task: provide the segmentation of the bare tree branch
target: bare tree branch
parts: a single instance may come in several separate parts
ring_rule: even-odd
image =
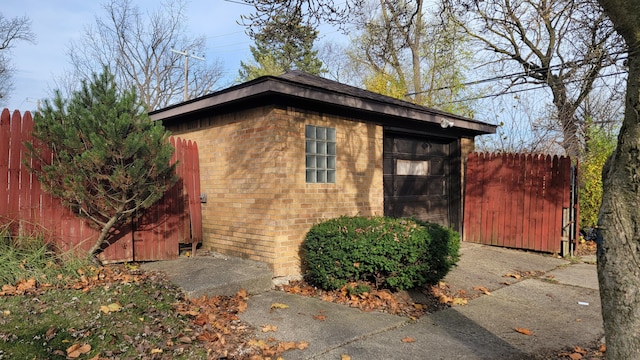
[[[81,40],[70,44],[67,52],[73,68],[72,80],[86,78],[103,66],[108,66],[115,75],[119,86],[123,88],[134,87],[150,110],[161,108],[182,101],[184,92],[184,56],[171,51],[172,49],[182,52],[202,56],[206,47],[206,38],[202,36],[189,36],[184,25],[186,21],[184,13],[186,4],[184,0],[163,2],[161,7],[155,11],[145,14],[129,0],[108,0],[104,5],[105,17],[96,17],[95,23],[87,27]],[[211,91],[222,77],[222,67],[219,61],[189,61],[188,94],[190,98],[201,96]]]
[[[576,110],[594,88],[594,84],[607,68],[615,66],[625,51],[620,40],[612,30],[611,23],[605,18],[594,0],[448,0],[450,6],[465,14],[459,24],[472,37],[496,57],[499,63],[519,66],[524,72],[522,79],[532,83],[546,85],[551,91],[559,125],[563,132],[563,147],[569,155],[579,156],[581,124],[576,115]],[[506,88],[520,83],[513,80]]]
[[[31,29],[31,21],[27,16],[11,18],[7,18],[0,14],[0,99],[6,98],[13,88],[13,69],[11,65],[11,60],[7,53],[18,41],[35,42],[35,35]]]
[[[254,7],[255,11],[251,14],[242,16],[240,23],[247,27],[248,34],[252,37],[263,28],[277,16],[289,16],[293,14],[300,14],[301,18],[306,19],[306,25],[316,28],[321,23],[326,23],[336,25],[346,30],[345,25],[349,23],[351,19],[361,14],[366,0],[241,0],[245,3]]]

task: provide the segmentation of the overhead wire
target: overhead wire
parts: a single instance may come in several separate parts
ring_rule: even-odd
[[[548,87],[545,85],[542,85],[534,87],[528,88],[508,91],[495,94],[486,95],[455,100],[451,101],[434,104],[435,106],[439,106],[443,105],[463,102],[477,100],[494,97],[519,93],[521,92],[537,90],[543,89]],[[622,72],[618,72],[596,76],[596,78],[603,78],[613,76],[621,75],[627,73],[624,71],[620,71]],[[566,81],[569,83],[578,82],[579,80]]]
[[[527,74],[533,71],[522,71],[518,72],[489,78],[471,81],[456,86],[466,86],[475,85],[487,82],[489,82],[517,77],[527,76]],[[563,64],[558,64],[545,67],[540,67],[535,69],[535,72],[556,70],[575,65],[575,63],[571,65]],[[453,88],[453,86],[445,86],[437,88],[421,91],[408,93],[404,95],[407,96],[416,95],[433,91],[445,90]],[[615,52],[610,55],[619,55],[627,52]],[[620,57],[622,58],[616,59],[616,61],[626,60],[628,57]],[[579,62],[579,64],[587,64],[591,61],[585,60],[586,61]]]

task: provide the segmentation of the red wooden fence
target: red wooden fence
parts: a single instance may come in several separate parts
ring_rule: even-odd
[[[465,241],[483,244],[556,253],[561,251],[563,231],[569,223],[566,214],[572,210],[571,191],[572,168],[570,159],[566,157],[524,154],[495,154],[473,153],[468,156],[465,180],[465,192],[463,238]]]
[[[17,109],[11,115],[8,109],[4,109],[0,116],[0,222],[11,225],[12,230],[25,234],[42,234],[63,250],[77,249],[87,251],[98,236],[98,231],[76,216],[57,199],[42,191],[39,181],[26,167],[24,161],[28,161],[24,142],[30,140],[33,121],[30,112],[25,112],[23,117]],[[172,161],[178,161],[177,172],[180,180],[166,192],[161,200],[149,209],[145,213],[137,223],[131,223],[117,230],[118,236],[104,249],[99,258],[106,262],[131,261],[145,261],[178,258],[180,243],[196,244],[202,241],[198,152],[196,143],[172,137],[170,141],[176,149]]]

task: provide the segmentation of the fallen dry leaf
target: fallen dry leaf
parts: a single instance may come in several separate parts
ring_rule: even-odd
[[[521,328],[518,327],[514,328],[514,330],[519,333],[529,336],[533,335],[533,332],[530,330],[526,328]]]
[[[245,299],[241,299],[241,301],[237,303],[238,313],[242,313],[245,312],[248,306],[248,305]]]
[[[302,281],[294,281],[289,284],[282,286],[282,290],[289,293],[318,298],[324,301],[342,304],[359,309],[363,311],[383,311],[392,314],[401,315],[415,318],[419,318],[431,309],[431,304],[427,305],[415,304],[413,299],[407,295],[400,293],[393,293],[386,289],[377,289],[372,285],[370,291],[365,292],[358,294],[349,293],[348,287],[354,288],[358,286],[358,283],[351,283],[341,289],[328,291],[318,289]],[[326,320],[326,315],[319,312],[313,318],[320,321]],[[432,298],[438,299],[439,293],[449,290],[441,290],[435,289]],[[433,303],[433,308],[442,307]]]
[[[186,336],[182,336],[177,339],[180,342],[184,344],[188,344],[192,343],[192,339],[190,337]]]
[[[301,341],[295,346],[300,350],[304,350],[309,347],[309,343],[305,341]]]
[[[46,331],[45,336],[45,340],[49,341],[53,338],[55,337],[57,331],[56,327],[52,326]]]
[[[112,304],[100,306],[100,311],[101,311],[106,314],[108,314],[111,312],[118,312],[122,310],[122,306],[118,303],[110,303]]]
[[[91,346],[88,344],[81,345],[79,344],[75,344],[70,347],[66,349],[67,357],[72,358],[77,358],[84,354],[89,353],[87,352],[91,351]]]
[[[463,306],[468,304],[468,300],[464,298],[461,298],[457,297],[453,299],[452,304],[457,305]]]
[[[294,342],[280,342],[278,345],[278,350],[281,351],[287,351],[296,348],[296,343]]]
[[[318,314],[314,315],[313,318],[315,320],[321,321],[325,321],[326,320],[326,316],[322,310],[320,310],[319,309]]]
[[[265,340],[263,339],[250,339],[247,344],[250,346],[252,346],[260,348],[268,348],[269,346]]]
[[[453,302],[453,298],[445,295],[444,294],[440,294],[439,297],[439,302],[442,304],[446,304],[451,303]]]
[[[583,354],[581,355],[585,355],[589,352],[588,351],[584,349],[579,346],[575,346],[577,347],[574,347],[573,352]]]
[[[24,280],[17,283],[17,288],[18,292],[23,292],[27,290],[34,289],[36,286],[36,280],[33,278],[29,278],[31,279]]]
[[[404,343],[414,343],[415,341],[416,340],[412,337],[406,337],[400,340]]]
[[[474,289],[472,290],[480,291],[486,295],[491,295],[491,293],[486,287],[482,286],[477,286],[472,288]]]
[[[9,295],[14,295],[16,290],[16,289],[14,286],[6,284],[8,285],[2,285],[2,290],[0,293],[2,296]]]
[[[262,332],[276,332],[277,330],[277,326],[273,325],[264,325],[262,328]]]
[[[351,357],[349,355],[343,354],[342,354],[340,359],[343,360],[351,360]]]
[[[274,303],[271,305],[271,309],[285,309],[289,308],[289,306],[285,304],[279,303]]]
[[[502,276],[505,277],[511,277],[516,279],[520,279],[522,276],[520,274],[514,273],[508,273]]]
[[[159,348],[155,348],[150,351],[151,354],[158,354],[163,353],[163,350]]]
[[[240,298],[241,299],[246,299],[248,296],[248,294],[246,290],[245,289],[241,289],[237,292],[236,296]]]
[[[606,352],[606,344],[601,344],[598,349],[599,352],[604,353]]]
[[[571,360],[579,360],[583,358],[583,355],[579,353],[572,353],[568,355]]]

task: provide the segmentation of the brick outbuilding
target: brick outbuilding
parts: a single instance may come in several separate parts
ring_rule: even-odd
[[[203,247],[227,254],[265,262],[272,268],[276,277],[300,274],[300,246],[306,233],[314,223],[343,215],[365,215],[411,216],[462,230],[463,159],[473,148],[474,136],[495,132],[497,126],[416,105],[294,70],[278,77],[267,76],[150,113],[151,118],[161,122],[175,135],[196,141],[199,147],[203,224]]]

